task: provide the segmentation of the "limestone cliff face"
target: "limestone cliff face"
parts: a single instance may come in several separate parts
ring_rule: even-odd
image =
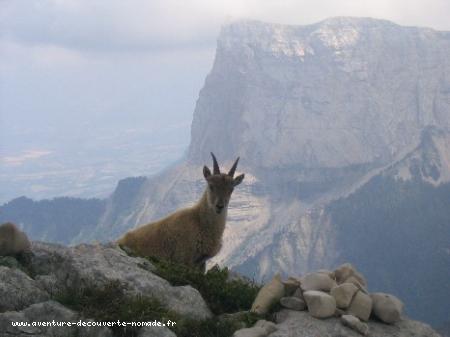
[[[288,26],[249,21],[240,22],[224,27],[219,38],[214,65],[200,94],[194,115],[188,159],[199,163],[208,160],[209,151],[213,149],[220,155],[228,159],[240,154],[251,167],[275,168],[295,165],[306,168],[328,167],[333,168],[353,165],[386,163],[419,140],[421,129],[430,125],[450,127],[450,34],[429,29],[399,26],[387,21],[352,18],[334,18],[309,26]]]

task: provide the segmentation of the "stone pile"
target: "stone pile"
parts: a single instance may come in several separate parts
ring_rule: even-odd
[[[368,335],[369,327],[366,322],[372,317],[377,320],[389,324],[397,322],[402,318],[403,303],[393,295],[382,293],[369,293],[367,289],[367,282],[363,275],[356,270],[351,264],[345,263],[333,271],[321,270],[311,273],[299,278],[289,277],[286,281],[282,281],[280,275],[276,275],[272,280],[261,289],[253,304],[251,311],[260,314],[266,314],[274,304],[278,303],[284,308],[297,311],[307,310],[312,317],[323,319],[334,317],[341,317],[341,323],[345,326],[349,327],[363,335]]]

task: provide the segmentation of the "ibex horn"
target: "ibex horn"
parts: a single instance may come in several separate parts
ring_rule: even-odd
[[[229,176],[233,177],[235,173],[236,168],[240,158],[238,157],[231,168],[228,174]]]
[[[214,154],[211,151],[211,153],[213,160],[213,167],[214,165],[213,169],[214,173],[212,174],[220,174],[220,171],[218,163],[216,158]]]

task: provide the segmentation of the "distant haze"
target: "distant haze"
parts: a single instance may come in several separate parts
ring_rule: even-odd
[[[307,24],[333,16],[369,16],[391,20],[404,25],[428,26],[440,30],[450,30],[450,2],[446,0],[408,1],[319,0],[314,2],[289,0],[215,1],[151,1],[2,0],[0,4],[0,186],[0,203],[23,194],[38,198],[60,195],[89,196],[102,196],[111,192],[117,180],[126,176],[151,174],[180,157],[188,146],[191,120],[196,100],[205,78],[212,66],[217,35],[222,24],[238,18],[250,18],[273,22],[296,24]]]

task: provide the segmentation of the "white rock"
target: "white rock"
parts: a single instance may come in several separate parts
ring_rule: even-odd
[[[331,295],[335,298],[336,302],[338,308],[345,309],[349,306],[353,297],[358,290],[358,287],[351,283],[343,283],[343,284],[336,286],[331,289],[330,294]]]
[[[262,315],[267,313],[272,305],[280,300],[284,296],[285,292],[284,286],[281,280],[281,276],[278,274],[274,276],[271,282],[263,286],[257,295],[252,305],[251,311]]]
[[[306,304],[304,300],[296,297],[291,296],[293,297],[284,297],[280,299],[280,304],[284,307],[288,309],[294,310],[301,311],[306,309]]]
[[[166,327],[144,327],[140,329],[138,334],[137,337],[178,337],[171,330]]]
[[[265,320],[258,320],[254,326],[255,327],[257,327],[262,328],[266,330],[267,334],[269,334],[277,330],[277,327],[275,323]]]
[[[358,333],[343,326],[341,320],[333,318],[321,320],[313,318],[308,312],[303,311],[281,310],[282,319],[277,324],[278,330],[269,337],[357,337]],[[393,325],[371,322],[369,323],[370,329],[369,337],[442,337],[427,324],[402,318],[402,320]]]
[[[11,310],[20,310],[32,304],[45,301],[50,298],[49,294],[39,288],[39,284],[25,273],[18,269],[8,268],[10,267],[0,266],[0,312]]]
[[[369,331],[369,328],[367,324],[362,322],[356,317],[352,315],[345,315],[341,316],[341,321],[344,325],[349,327],[356,331],[365,336],[367,336]]]
[[[301,289],[304,291],[314,290],[323,291],[329,292],[332,287],[336,286],[336,282],[326,273],[318,272],[308,274],[301,278]]]
[[[370,296],[361,291],[358,291],[354,297],[348,309],[348,313],[355,316],[364,321],[366,321],[369,319],[372,309],[372,300]]]
[[[285,292],[286,296],[290,296],[294,294],[296,290],[300,287],[300,280],[297,279],[293,277],[289,277],[286,281],[283,281],[283,283],[285,287]]]
[[[324,292],[311,290],[312,291],[305,291],[303,294],[307,304],[308,309],[311,315],[312,316],[318,318],[323,318],[332,317],[336,310],[336,302],[334,298],[330,295]]]
[[[353,284],[360,290],[367,294],[368,294],[367,288],[360,282],[360,280],[353,275],[349,277],[344,281],[340,284],[346,283],[350,283]]]
[[[267,330],[261,327],[253,327],[251,328],[246,328],[238,330],[234,332],[233,337],[265,337],[268,335]]]
[[[330,278],[335,279],[335,276],[334,271],[332,271],[325,269],[320,269],[315,272],[317,273],[322,273],[327,274]]]
[[[403,303],[396,297],[392,295],[384,293],[374,293],[370,295],[373,301],[373,313],[377,318],[386,323],[394,323],[400,320],[403,308]]]
[[[292,296],[298,298],[302,300],[304,300],[303,296],[303,292],[301,288],[299,287],[294,293]]]
[[[367,287],[367,283],[365,279],[362,274],[361,274],[349,263],[345,263],[341,265],[334,271],[335,278],[337,283],[340,284],[346,282],[350,282],[348,281],[347,281],[349,277],[353,276],[363,287]]]

